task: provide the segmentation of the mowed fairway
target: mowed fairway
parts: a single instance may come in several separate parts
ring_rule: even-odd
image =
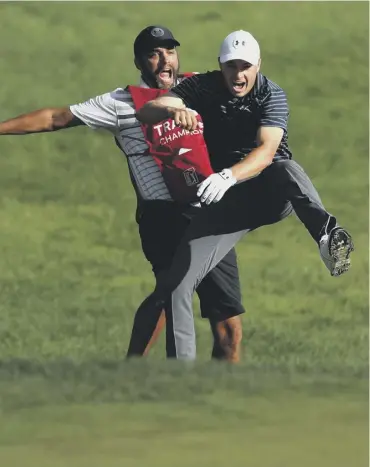
[[[361,2],[171,2],[125,2],[0,3],[0,121],[40,107],[66,105],[139,81],[133,64],[132,43],[137,33],[148,24],[158,23],[171,27],[182,44],[180,51],[183,71],[203,71],[216,68],[219,43],[232,29],[249,29],[260,41],[263,61],[262,71],[286,90],[291,108],[289,141],[295,157],[311,176],[327,207],[353,235],[356,248],[351,272],[340,278],[331,278],[321,261],[315,244],[295,216],[249,235],[237,246],[245,307],[243,362],[236,370],[224,365],[208,364],[211,340],[207,322],[199,318],[198,304],[195,300],[199,363],[190,368],[164,361],[163,338],[146,362],[123,363],[135,309],[154,285],[150,267],[142,254],[134,216],[135,200],[125,161],[109,135],[82,128],[51,134],[0,138],[0,466],[157,466],[306,467],[364,467],[368,465],[367,383],[368,353],[368,102],[368,4]]]
[[[163,402],[156,405],[146,403],[131,405],[127,404],[113,405],[58,407],[53,406],[40,409],[30,409],[0,418],[0,422],[6,423],[7,433],[0,434],[1,448],[0,458],[2,465],[18,467],[28,466],[41,467],[55,466],[92,467],[106,466],[111,467],[125,466],[140,467],[144,465],[171,467],[175,464],[181,467],[196,465],[207,467],[230,465],[234,467],[276,467],[280,466],[321,467],[367,467],[366,433],[367,423],[361,402],[348,403],[347,398],[322,399],[301,397],[291,393],[282,393],[270,400],[259,396],[233,399],[233,405],[242,409],[238,414],[225,412],[222,405],[193,408],[183,404],[170,405]],[[214,412],[220,408],[222,413]]]

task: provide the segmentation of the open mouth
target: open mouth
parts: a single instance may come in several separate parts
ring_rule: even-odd
[[[234,80],[232,84],[234,92],[239,93],[244,91],[246,87],[247,83],[245,82],[235,81]]]
[[[163,70],[159,72],[157,76],[158,76],[160,80],[164,83],[171,82],[173,77],[173,73],[171,69],[163,69]]]

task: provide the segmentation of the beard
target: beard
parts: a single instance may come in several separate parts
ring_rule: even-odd
[[[156,87],[160,89],[170,89],[175,86],[177,82],[178,72],[174,70],[171,69],[171,78],[170,76],[171,82],[169,83],[163,82],[163,81],[157,73],[155,76],[155,78],[157,85]]]
[[[179,75],[180,63],[177,69],[170,68],[172,73],[172,77],[171,84],[167,84],[160,79],[159,75],[159,71],[153,73],[149,68],[145,60],[142,60],[140,66],[141,64],[141,76],[145,83],[152,88],[163,89],[170,89],[177,84],[177,80]]]

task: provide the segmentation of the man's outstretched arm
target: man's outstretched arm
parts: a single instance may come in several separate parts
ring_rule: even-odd
[[[34,133],[50,132],[73,127],[75,126],[84,125],[84,123],[72,113],[69,107],[62,107],[60,108],[46,108],[38,110],[18,116],[0,123],[0,135],[22,135]]]

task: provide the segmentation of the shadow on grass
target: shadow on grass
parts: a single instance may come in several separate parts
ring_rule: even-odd
[[[126,361],[87,361],[78,363],[71,360],[41,361],[17,360],[0,361],[0,403],[2,411],[42,405],[73,403],[136,402],[142,401],[159,402],[185,402],[191,404],[206,403],[209,396],[219,394],[223,397],[245,397],[256,394],[267,395],[282,390],[292,390],[320,396],[329,396],[334,393],[353,393],[367,398],[368,390],[368,368],[356,369],[346,368],[326,370],[322,368],[312,368],[279,364],[278,366],[246,365],[231,366],[227,364],[214,362],[204,363],[194,363],[174,361],[164,361],[158,362],[141,359]]]

